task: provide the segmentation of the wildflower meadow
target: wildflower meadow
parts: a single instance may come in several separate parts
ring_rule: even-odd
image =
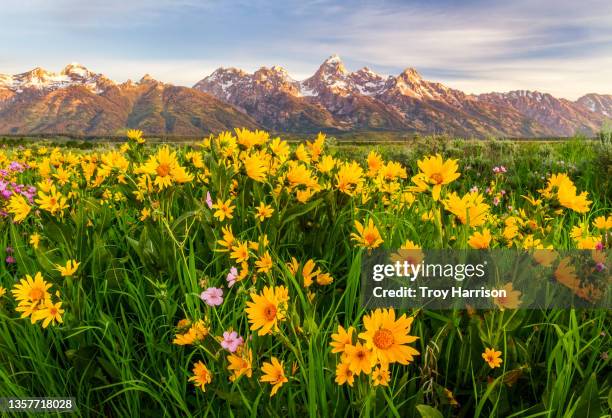
[[[0,397],[74,397],[77,416],[134,417],[180,416],[441,417],[596,417],[608,415],[612,406],[610,311],[606,309],[518,310],[518,294],[499,302],[500,310],[364,309],[359,302],[362,259],[374,249],[474,249],[507,248],[591,251],[595,259],[612,247],[611,144],[583,139],[556,142],[468,141],[426,137],[402,144],[342,144],[321,134],[307,141],[290,143],[265,132],[238,129],[188,144],[149,143],[139,131],[128,131],[126,142],[73,147],[49,141],[8,143],[0,151]],[[580,294],[581,288],[572,285],[572,267],[553,257],[547,261],[551,277]]]

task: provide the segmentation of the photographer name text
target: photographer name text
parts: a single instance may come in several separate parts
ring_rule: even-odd
[[[387,289],[379,286],[373,288],[372,293],[375,298],[419,298],[434,299],[461,298],[503,298],[507,297],[507,291],[504,289],[489,289],[482,287],[479,289],[467,289],[460,287],[453,287],[446,289],[437,289],[421,286],[415,288],[409,287],[402,287],[398,289]]]

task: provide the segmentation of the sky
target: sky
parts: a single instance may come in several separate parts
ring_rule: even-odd
[[[0,74],[15,74],[38,67],[57,72],[70,62],[78,62],[117,81],[138,80],[147,72],[160,81],[191,86],[219,67],[238,67],[251,72],[262,66],[281,65],[297,80],[309,77],[329,55],[338,54],[350,71],[366,66],[382,74],[396,75],[409,66],[415,68],[426,78],[471,93],[524,89],[537,90],[570,99],[592,92],[612,94],[612,0],[435,0],[399,1],[253,0],[2,0],[0,8]]]

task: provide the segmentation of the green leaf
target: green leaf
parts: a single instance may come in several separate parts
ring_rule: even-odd
[[[11,225],[11,240],[14,252],[13,255],[15,259],[20,271],[24,273],[33,275],[37,271],[36,266],[33,259],[26,253],[26,244],[21,238],[15,225]]]
[[[320,198],[315,200],[304,205],[298,205],[291,208],[284,212],[282,219],[281,228],[288,223],[301,216],[309,212],[314,209],[324,201]]]
[[[420,414],[422,418],[444,418],[443,414],[437,409],[433,407],[427,405],[421,404],[422,405],[417,405],[416,408]]]
[[[595,373],[590,375],[590,376],[579,399],[576,410],[576,417],[585,418],[599,418],[602,414],[601,407],[598,396],[598,387]]]

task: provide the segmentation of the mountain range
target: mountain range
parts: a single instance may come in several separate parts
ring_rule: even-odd
[[[300,81],[293,79],[282,66],[263,67],[252,73],[234,68],[219,68],[190,88],[163,83],[146,75],[137,82],[117,83],[78,64],[70,64],[57,74],[38,68],[18,75],[0,75],[0,134],[45,134],[117,135],[129,128],[141,129],[148,135],[198,136],[238,127],[259,128],[273,131],[298,133],[368,131],[388,131],[447,134],[465,137],[536,137],[569,136],[579,133],[593,135],[607,118],[612,118],[612,95],[588,94],[574,101],[554,97],[550,94],[521,90],[504,93],[468,94],[436,82],[424,80],[415,69],[409,68],[396,76],[382,76],[365,67],[353,72],[348,71],[338,56],[334,55],[327,59],[311,77]]]
[[[150,135],[168,135],[199,136],[207,133],[221,131],[236,126],[254,128],[261,127],[255,120],[236,108],[210,95],[191,88],[175,86],[158,81],[146,75],[136,83],[129,81],[119,84],[112,81],[103,75],[94,73],[77,64],[70,64],[59,73],[48,72],[40,68],[13,76],[0,76],[0,133],[17,134],[30,134],[37,133],[93,135],[97,136],[121,134],[127,128],[138,128]]]

